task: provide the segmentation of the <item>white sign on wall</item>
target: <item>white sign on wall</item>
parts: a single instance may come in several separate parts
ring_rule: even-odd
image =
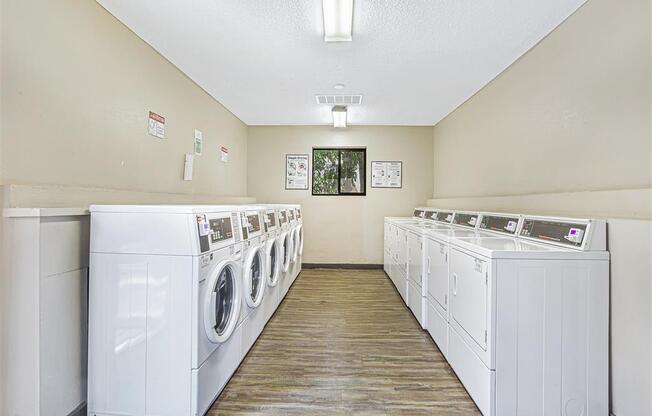
[[[222,162],[228,162],[229,158],[229,152],[228,148],[222,146],[220,149],[220,158]]]
[[[285,189],[290,190],[307,190],[309,182],[308,176],[309,164],[309,155],[305,154],[286,154],[286,180]]]
[[[371,161],[372,181],[371,188],[402,188],[402,161]]]
[[[165,136],[165,118],[151,111],[150,110],[148,118],[148,133],[153,136],[163,139]]]
[[[194,152],[197,156],[202,154],[203,146],[203,133],[200,131],[195,129],[194,132]]]

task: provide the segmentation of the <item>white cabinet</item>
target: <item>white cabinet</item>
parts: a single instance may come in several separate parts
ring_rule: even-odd
[[[14,208],[3,210],[5,248],[6,260],[3,265],[3,273],[6,279],[7,351],[10,358],[6,364],[7,377],[5,402],[0,404],[0,413],[11,415],[68,415],[82,408],[86,402],[87,336],[87,302],[89,219],[87,212],[81,209],[58,209]]]

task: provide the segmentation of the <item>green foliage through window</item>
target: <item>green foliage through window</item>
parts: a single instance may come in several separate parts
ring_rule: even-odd
[[[346,148],[338,149],[328,148],[330,149],[313,149],[313,176],[312,195],[365,195],[366,190],[365,185],[366,149],[350,149]]]

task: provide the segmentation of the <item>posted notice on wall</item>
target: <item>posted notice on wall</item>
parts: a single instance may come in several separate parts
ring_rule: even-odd
[[[402,161],[371,161],[372,181],[371,188],[402,188]]]
[[[203,150],[203,133],[199,130],[195,129],[194,132],[194,151],[195,155],[201,155]]]
[[[286,182],[285,189],[290,190],[307,190],[309,181],[308,174],[309,155],[305,154],[286,154]]]
[[[220,146],[220,160],[225,163],[229,161],[229,152],[228,148],[222,146],[221,148]]]
[[[164,117],[153,112],[149,110],[148,123],[148,134],[163,139],[165,136],[165,119]]]

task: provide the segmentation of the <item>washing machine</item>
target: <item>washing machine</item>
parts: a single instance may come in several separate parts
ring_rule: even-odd
[[[522,217],[517,214],[487,213],[465,212],[454,212],[449,226],[447,221],[440,226],[427,230],[424,241],[423,252],[423,284],[422,288],[424,321],[427,330],[444,356],[448,356],[448,332],[447,328],[449,321],[449,261],[450,241],[455,240],[474,239],[479,237],[490,238],[498,238],[515,237]],[[449,218],[446,211],[440,218],[444,219]]]
[[[242,262],[243,299],[239,321],[242,327],[242,356],[246,355],[262,331],[267,321],[266,309],[262,305],[267,286],[265,266],[264,222],[263,217],[265,209],[260,206],[245,206],[240,213],[240,222],[243,239]]]
[[[263,215],[264,233],[263,237],[265,252],[265,268],[267,287],[267,292],[263,299],[263,304],[266,311],[266,320],[269,320],[274,313],[278,306],[280,301],[280,294],[281,285],[279,284],[281,276],[281,251],[280,247],[282,243],[279,239],[280,233],[280,228],[278,216],[278,208],[266,205]]]
[[[303,238],[303,228],[301,210],[300,205],[291,205],[290,209],[294,216],[294,221],[290,224],[293,235],[292,242],[293,242],[292,259],[291,266],[292,270],[291,274],[293,283],[295,281],[301,271],[302,266]]]
[[[448,257],[450,281],[449,294],[449,343],[447,360],[484,416],[541,414],[606,415],[609,411],[609,254],[606,250],[606,226],[604,221],[598,220],[540,217],[525,215],[515,238],[497,238],[451,239]]]
[[[278,209],[278,214],[280,227],[279,238],[278,236],[280,255],[280,275],[279,279],[280,289],[280,296],[279,303],[282,301],[290,287],[292,282],[291,275],[291,262],[293,247],[292,235],[290,225],[290,216],[288,208],[284,206]]]
[[[241,272],[242,238],[237,207],[216,206],[125,206],[94,205],[90,207],[91,219],[89,287],[88,388],[88,415],[126,414],[133,415],[202,415],[207,411],[240,363],[242,331],[238,325],[243,293]]]

